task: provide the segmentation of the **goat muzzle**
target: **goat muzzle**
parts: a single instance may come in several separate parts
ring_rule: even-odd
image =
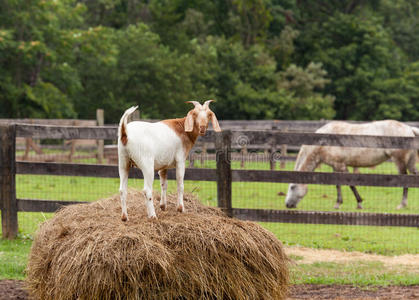
[[[204,126],[200,126],[199,129],[199,134],[200,136],[204,136],[206,132],[206,127]]]

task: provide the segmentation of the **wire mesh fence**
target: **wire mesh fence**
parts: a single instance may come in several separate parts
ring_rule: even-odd
[[[325,248],[338,249],[346,251],[358,251],[388,255],[399,255],[405,253],[419,254],[419,228],[380,226],[358,226],[311,224],[292,224],[273,222],[267,222],[261,223],[264,227],[271,231],[286,245],[314,248]],[[410,188],[408,196],[408,206],[400,210],[396,208],[402,199],[403,187],[381,187],[365,186],[357,187],[359,193],[363,199],[362,210],[357,209],[357,202],[349,186],[342,186],[342,194],[343,202],[338,211],[334,208],[337,198],[337,187],[332,185],[309,184],[307,193],[298,205],[297,209],[304,211],[329,211],[379,213],[388,213],[419,214],[419,188]],[[285,183],[259,182],[233,182],[232,196],[234,208],[286,210],[285,201],[288,190],[289,184]],[[373,174],[398,174],[393,162],[389,161],[374,168],[363,168],[355,172]],[[258,160],[258,168],[269,169],[270,165],[269,156],[266,160]],[[294,170],[295,161],[287,161],[284,170]],[[334,172],[329,166],[321,166],[318,171],[325,172]],[[245,168],[253,168],[252,163]]]
[[[274,233],[285,245],[315,248],[330,248],[348,251],[358,251],[388,255],[399,255],[405,253],[419,254],[419,233],[417,228],[382,226],[356,226],[313,224],[290,224],[274,222],[261,222],[263,226]],[[304,211],[335,211],[350,212],[419,214],[419,188],[410,188],[408,192],[408,206],[402,209],[396,209],[402,199],[403,187],[360,186],[356,188],[363,199],[362,210],[357,209],[357,201],[349,186],[342,186],[342,194],[343,202],[338,210],[334,209],[337,199],[337,189],[335,185],[308,184],[308,193],[299,204],[298,209]],[[288,190],[289,184],[285,183],[259,182],[241,182],[233,181],[232,186],[232,207],[237,208],[286,210],[285,201]],[[264,151],[242,151],[238,150],[232,153],[231,163],[232,169],[259,170],[294,170],[298,149],[291,152],[284,157],[279,150],[275,154]],[[389,160],[377,166],[369,168],[350,168],[349,172],[357,174],[399,174],[393,161]],[[194,158],[194,167],[215,168],[215,155],[198,149]],[[322,172],[334,172],[330,166],[322,165],[316,170]]]
[[[410,234],[413,228],[377,228],[362,226],[317,225],[302,224],[267,223],[263,225],[275,232],[284,243],[292,245],[297,244],[309,247],[321,247],[330,244],[334,239],[344,249],[376,252],[388,254],[402,252],[419,253],[419,241],[416,234]],[[17,198],[70,201],[93,201],[111,196],[119,192],[119,178],[108,178],[72,176],[28,175],[21,174],[16,176]],[[232,204],[234,208],[268,209],[278,210],[285,209],[285,201],[289,184],[285,183],[259,182],[232,182]],[[398,187],[376,187],[366,186],[357,188],[364,201],[362,212],[381,213],[398,213],[419,214],[419,188],[409,188],[408,206],[402,210],[396,209],[402,198],[403,189]],[[16,155],[17,160],[44,162],[67,162],[83,164],[98,164],[97,149],[91,144],[73,148],[63,140],[54,140],[56,145],[51,145],[51,141],[38,140],[36,142],[42,150],[41,154],[31,151],[24,156],[24,150],[18,148]],[[293,151],[282,157],[280,150],[274,154],[263,150],[243,151],[237,150],[232,153],[231,169],[256,170],[285,170],[290,171],[294,169],[297,152]],[[310,184],[306,195],[297,206],[300,211],[337,211],[334,207],[337,197],[336,185],[326,185]],[[207,181],[192,181],[185,181],[185,191],[195,193],[206,205],[217,206],[216,182]],[[214,169],[216,165],[214,149],[195,148],[188,157],[187,168],[209,168]],[[53,215],[49,213],[19,212],[19,231],[21,235],[32,235],[40,223]],[[353,172],[371,174],[397,174],[397,169],[392,161],[387,161],[376,167],[349,170]],[[358,211],[355,197],[348,186],[342,186],[343,202],[338,211],[351,212]],[[105,141],[105,155],[102,164],[117,164],[117,152],[115,141]],[[393,243],[386,235],[381,233],[386,231],[398,231],[396,235],[404,237],[404,243]],[[143,185],[143,179],[130,178],[128,187],[141,190]],[[168,193],[176,193],[176,180],[169,180]],[[331,167],[323,165],[317,170],[323,172],[333,172]],[[160,190],[159,181],[155,180],[153,187],[156,192]],[[354,240],[351,236],[358,236],[359,246],[353,246]],[[300,239],[308,233],[309,239]],[[381,239],[373,242],[371,236]],[[380,245],[379,249],[374,248],[375,244]],[[324,240],[327,235],[331,241]],[[276,160],[272,168],[272,159]],[[288,232],[295,232],[291,236]]]
[[[380,226],[358,226],[307,224],[293,224],[272,222],[268,219],[260,224],[274,233],[285,245],[315,248],[330,248],[348,251],[359,251],[389,255],[397,255],[407,253],[419,254],[419,228]],[[119,194],[119,179],[90,176],[67,176],[24,174],[16,174],[16,198],[21,199],[34,199],[89,202]],[[75,145],[62,139],[38,139],[32,141],[39,150],[26,149],[25,144],[17,145],[16,161],[69,163],[76,164],[117,164],[117,149],[114,140],[106,140],[103,155],[100,159],[96,141]],[[232,181],[232,207],[237,208],[286,210],[285,201],[289,184],[277,182],[262,182]],[[373,213],[419,214],[419,188],[409,188],[408,206],[399,211],[396,207],[402,199],[403,187],[385,187],[359,186],[358,190],[364,201],[362,212]],[[294,170],[298,149],[294,149],[285,154],[281,149],[274,152],[264,149],[245,149],[236,147],[231,154],[231,169],[236,170],[273,170],[290,171]],[[308,184],[308,192],[298,205],[298,211],[336,211],[335,206],[337,195],[336,185],[316,184]],[[30,212],[20,211],[18,215],[19,235],[28,246],[38,226],[54,214],[46,212]],[[217,206],[217,183],[213,181],[185,180],[185,191],[195,193],[203,203],[212,206]],[[216,169],[215,148],[198,146],[190,153],[186,166],[190,168]],[[397,169],[392,161],[387,161],[375,167],[349,170],[358,174],[397,174]],[[342,190],[343,203],[338,210],[344,212],[358,212],[356,200],[349,187],[343,185]],[[0,259],[0,267],[21,269],[24,264],[21,259],[8,259],[7,263],[2,264]],[[130,188],[141,190],[143,186],[143,179],[130,178],[128,184]],[[177,187],[175,180],[168,180],[168,193],[176,193]],[[333,172],[331,167],[323,165],[316,170],[322,172]],[[155,180],[153,187],[156,192],[160,190],[159,180]]]

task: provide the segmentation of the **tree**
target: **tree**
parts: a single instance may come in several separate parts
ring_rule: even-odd
[[[384,89],[383,85],[389,80],[400,76],[404,64],[403,55],[394,45],[390,36],[380,24],[380,20],[372,17],[365,19],[352,15],[336,13],[321,24],[317,24],[310,30],[305,31],[297,43],[300,49],[305,49],[306,55],[301,56],[302,61],[314,61],[321,62],[332,80],[324,90],[329,94],[336,96],[335,105],[337,119],[369,120],[374,117],[378,117],[376,110],[382,100],[375,92]],[[400,102],[393,105],[401,105],[397,109],[402,111],[404,102]],[[402,93],[400,89],[395,91]]]
[[[1,30],[0,47],[0,57],[1,79],[0,90],[5,93],[0,99],[5,110],[1,112],[1,116],[16,117],[26,117],[30,116],[47,117],[72,117],[76,115],[70,100],[72,95],[80,88],[79,82],[74,75],[74,70],[68,62],[71,61],[71,45],[72,36],[67,34],[69,29],[80,24],[82,20],[83,6],[75,5],[73,0],[59,1],[33,1],[3,1],[0,16],[0,28],[6,28]]]
[[[419,8],[419,2],[415,0],[382,0],[378,12],[384,19],[383,23],[386,27],[397,45],[405,52],[410,61],[414,62],[419,60],[419,26],[418,22]]]
[[[94,116],[94,112],[98,105],[106,110],[107,122],[117,122],[125,109],[131,105],[139,104],[142,117],[163,118],[183,115],[186,110],[185,100],[194,100],[199,94],[206,95],[205,86],[193,83],[197,66],[188,54],[180,54],[160,44],[159,37],[144,24],[140,24],[136,26],[132,25],[116,31],[109,28],[97,27],[88,32],[82,33],[77,57],[78,61],[77,66],[84,88],[83,94],[76,102],[76,107],[82,117],[88,118]]]
[[[322,95],[319,91],[327,80],[324,79],[325,74],[320,65],[313,64],[304,70],[295,66],[282,73],[276,72],[276,62],[261,46],[257,45],[252,46],[247,49],[239,42],[219,38],[209,37],[206,43],[197,48],[195,55],[202,57],[201,61],[207,61],[204,64],[210,75],[205,82],[207,86],[212,88],[218,101],[214,109],[218,116],[222,119],[289,119],[300,118],[304,119],[327,118],[332,118],[334,114],[333,107],[333,97]]]

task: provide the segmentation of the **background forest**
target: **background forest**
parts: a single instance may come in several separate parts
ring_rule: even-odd
[[[184,101],[217,99],[214,109],[220,119],[331,119],[368,120],[390,118],[405,121],[419,119],[419,0],[212,0],[0,0],[0,118],[28,117],[41,118],[95,118],[95,108],[105,108],[106,123],[116,123],[124,109],[133,104],[139,104],[142,118],[161,118],[183,116],[189,107]]]

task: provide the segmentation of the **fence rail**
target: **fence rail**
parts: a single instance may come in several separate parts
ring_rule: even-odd
[[[343,185],[375,186],[390,187],[419,187],[419,176],[415,175],[397,175],[375,174],[363,174],[341,173],[319,172],[286,171],[246,170],[231,170],[231,175],[232,181],[254,182],[291,183],[334,185],[338,184]],[[16,162],[16,174],[48,175],[63,176],[83,176],[90,177],[119,178],[117,166],[113,165],[79,164],[55,163],[21,162]],[[186,168],[185,176],[185,180],[203,181],[217,181],[216,173],[216,169],[202,168]],[[136,169],[130,168],[129,178],[143,179],[142,173]],[[175,169],[169,169],[167,175],[169,180],[176,180]],[[154,179],[159,179],[157,172]]]
[[[184,180],[209,181],[217,181],[217,190],[218,206],[231,216],[249,220],[300,223],[389,226],[402,226],[419,227],[419,215],[354,213],[338,212],[271,210],[232,208],[232,183],[236,181],[327,184],[399,187],[419,187],[419,176],[409,175],[360,174],[338,173],[242,170],[231,170],[231,150],[237,139],[244,139],[249,143],[259,143],[301,145],[322,145],[352,147],[419,149],[419,138],[411,137],[359,136],[284,132],[238,131],[232,132],[228,130],[216,134],[211,131],[201,140],[214,143],[217,159],[217,169],[187,168]],[[118,177],[118,168],[114,165],[75,164],[24,162],[15,160],[15,136],[22,137],[57,139],[82,139],[115,140],[118,128],[109,126],[89,127],[35,125],[19,124],[17,125],[0,125],[0,177],[1,191],[0,207],[2,211],[2,221],[3,237],[12,238],[17,234],[17,211],[52,212],[62,206],[81,202],[28,199],[16,199],[15,182],[15,174],[24,174],[105,177]],[[130,178],[143,178],[140,171],[131,170]],[[167,179],[175,179],[175,170],[169,170]]]
[[[231,139],[232,145],[237,144],[237,141],[244,141],[251,144],[261,144],[274,143],[278,145],[284,144],[296,146],[307,145],[321,145],[345,147],[386,148],[419,149],[419,137],[399,137],[360,135],[315,134],[311,133],[297,133],[274,131],[236,131],[232,133]],[[67,126],[34,125],[20,124],[17,127],[16,137],[30,137],[38,139],[85,139],[114,140],[117,135],[117,127],[101,126],[87,127]],[[215,131],[208,131],[206,136],[200,137],[201,142],[214,143],[215,135]]]

